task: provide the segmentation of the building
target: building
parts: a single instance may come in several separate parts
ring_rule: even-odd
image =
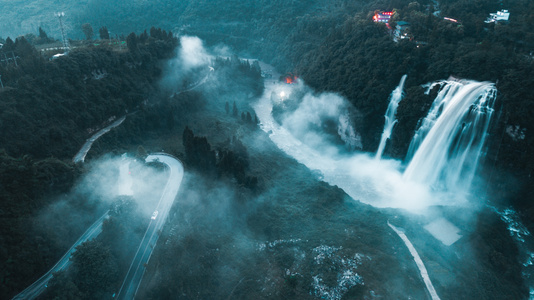
[[[51,60],[55,60],[61,57],[67,55],[64,53],[59,53],[54,55],[49,59]]]
[[[447,17],[445,17],[442,19],[455,23],[459,23],[459,21],[455,19]]]
[[[410,23],[408,22],[402,21],[398,21],[393,34],[393,39],[396,43],[397,42],[402,39],[409,39],[412,37],[407,31],[408,27],[409,29]]]
[[[389,12],[378,12],[373,16],[373,20],[374,22],[383,23],[389,23],[390,18],[391,18],[394,13],[395,12],[391,11]]]
[[[484,22],[487,23],[508,22],[510,14],[508,10],[504,10],[499,11],[496,13],[490,13],[490,15],[486,21]]]

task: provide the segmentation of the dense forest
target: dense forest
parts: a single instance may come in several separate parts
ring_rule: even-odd
[[[82,166],[74,165],[71,160],[88,136],[114,119],[139,109],[143,102],[157,89],[155,83],[161,71],[160,60],[171,57],[178,41],[165,35],[164,39],[148,37],[137,44],[136,51],[115,48],[110,45],[95,46],[91,44],[78,47],[65,56],[49,61],[53,53],[40,53],[23,36],[13,40],[7,38],[1,51],[16,56],[16,61],[3,62],[0,66],[4,88],[0,92],[0,118],[1,170],[0,193],[2,268],[1,296],[8,297],[36,279],[35,275],[42,273],[61,256],[61,249],[78,236],[91,219],[91,214],[100,212],[97,199],[90,193],[70,191],[86,171]],[[87,212],[88,216],[80,219],[79,226],[60,230],[56,233],[48,232],[61,224],[40,227],[38,215],[49,206],[63,201],[75,210]],[[66,241],[59,241],[58,234],[63,234]],[[159,29],[153,32],[163,32]]]
[[[120,40],[74,41],[71,51],[66,55],[56,57],[57,50],[37,51],[36,46],[41,45],[41,39],[7,38],[1,50],[16,57],[0,65],[4,88],[0,90],[1,124],[0,179],[2,237],[0,246],[2,250],[2,277],[1,294],[8,298],[35,280],[51,266],[92,221],[109,208],[106,203],[113,201],[103,232],[99,239],[83,245],[72,259],[74,265],[66,273],[56,274],[46,297],[61,297],[91,299],[110,296],[121,282],[115,280],[123,275],[133,254],[122,250],[127,243],[133,245],[138,239],[132,237],[143,230],[144,221],[133,199],[110,199],[90,191],[98,186],[89,179],[98,170],[98,157],[103,154],[134,149],[155,135],[173,134],[189,122],[195,122],[194,113],[207,111],[207,99],[216,95],[222,103],[215,113],[223,115],[248,128],[257,128],[257,120],[248,106],[239,99],[262,94],[263,88],[260,66],[236,58],[216,58],[211,64],[216,71],[207,75],[206,70],[200,69],[195,73],[185,74],[173,83],[177,88],[169,89],[161,80],[165,72],[175,72],[167,68],[169,60],[175,57],[180,41],[169,32],[153,27],[138,34],[132,33]],[[240,141],[234,138],[219,144],[217,149],[219,160],[211,165],[203,165],[199,160],[204,154],[196,149],[205,145],[205,139],[194,137],[175,149],[171,146],[168,151],[178,156],[189,157],[185,162],[193,168],[197,167],[220,179],[233,178],[250,193],[257,188],[258,178],[247,174],[248,160],[246,150]],[[88,158],[95,159],[97,165],[74,164],[71,159],[87,138],[123,115],[127,117],[123,126],[96,142]],[[214,77],[206,85],[204,94],[189,90],[203,76]],[[103,273],[113,276],[113,280],[102,278],[89,284],[87,279]],[[83,270],[79,267],[89,261],[95,261],[93,270]],[[77,225],[59,230],[62,223],[74,223],[77,218]],[[147,152],[138,149],[136,156],[141,157]],[[231,100],[233,111],[224,111]],[[160,146],[147,144],[149,151]],[[55,43],[52,39],[44,43]]]

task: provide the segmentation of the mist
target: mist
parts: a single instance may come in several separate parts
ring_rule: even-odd
[[[388,207],[401,208],[416,212],[423,212],[425,208],[434,205],[466,203],[461,199],[454,200],[446,199],[441,193],[433,193],[430,187],[413,182],[404,180],[402,174],[403,166],[401,161],[390,159],[375,160],[374,154],[347,150],[346,144],[333,142],[342,138],[337,131],[331,130],[327,133],[323,130],[327,122],[334,120],[340,125],[342,118],[335,120],[336,116],[348,115],[349,102],[340,96],[332,93],[314,95],[310,92],[300,93],[304,89],[309,90],[301,80],[297,85],[275,84],[268,87],[263,97],[256,106],[256,112],[260,118],[264,131],[271,132],[271,138],[279,147],[312,170],[319,170],[324,177],[325,181],[343,188],[352,198],[377,207]],[[271,120],[268,111],[268,106],[283,106],[285,101],[295,101],[279,99],[266,95],[278,95],[282,92],[287,95],[287,99],[294,97],[302,97],[296,100],[299,104],[293,111],[284,111],[281,115],[281,127],[275,120]],[[357,127],[351,125],[346,127],[349,136],[355,137],[357,142],[360,135],[357,131]]]
[[[361,149],[361,135],[354,129],[353,120],[358,120],[359,114],[353,106],[347,101],[338,95],[333,93],[327,93],[315,95],[301,80],[297,84],[286,90],[282,89],[279,93],[271,93],[271,97],[275,102],[275,119],[279,111],[282,126],[288,129],[297,138],[312,148],[320,149],[326,155],[335,155],[345,151],[351,151],[357,149]]]
[[[168,61],[165,65],[162,78],[160,81],[160,87],[166,91],[176,92],[188,89],[196,85],[206,75],[209,70],[208,68],[214,58],[203,46],[203,41],[197,37],[189,36],[181,36],[179,45],[176,49],[176,57]]]
[[[212,288],[204,291],[212,295],[230,295],[236,283],[246,275],[244,265],[253,261],[256,244],[251,238],[252,234],[247,228],[246,219],[251,209],[241,206],[235,187],[224,182],[214,180],[202,174],[189,171],[185,176],[175,203],[170,211],[167,225],[162,233],[158,247],[154,253],[151,264],[158,264],[158,273],[166,276],[158,276],[157,281],[158,286],[164,285],[173,290],[186,286],[194,286],[206,282],[218,282],[216,290]],[[157,294],[161,295],[161,291],[141,288],[140,294],[147,296]],[[186,291],[182,291],[182,296],[192,296]],[[181,284],[175,285],[177,279]]]
[[[94,222],[109,210],[116,211],[118,206],[124,205],[124,198],[132,202],[135,208],[131,215],[134,219],[130,221],[140,221],[140,224],[145,224],[149,219],[156,206],[165,184],[167,177],[167,173],[147,166],[142,162],[123,156],[112,156],[106,155],[98,159],[87,163],[85,167],[87,171],[80,179],[69,193],[64,195],[42,210],[36,218],[36,231],[43,234],[60,248],[66,249]],[[141,237],[141,232],[132,231],[133,235],[127,236],[128,240],[134,241]],[[125,252],[131,251],[131,248],[123,247]],[[112,214],[111,219],[119,217]]]

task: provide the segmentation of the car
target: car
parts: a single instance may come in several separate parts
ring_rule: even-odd
[[[154,220],[155,220],[158,214],[158,211],[157,210],[155,211],[154,212],[152,215],[151,219]]]

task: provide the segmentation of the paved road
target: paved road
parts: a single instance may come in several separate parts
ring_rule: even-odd
[[[74,156],[73,161],[74,163],[83,162],[84,162],[85,157],[90,149],[93,143],[99,138],[103,135],[110,131],[111,129],[120,125],[126,118],[126,116],[122,117],[106,127],[100,130],[92,136],[91,137],[87,139],[85,143],[76,155]]]
[[[137,251],[123,283],[116,299],[134,299],[135,296],[145,271],[145,264],[147,264],[158,239],[160,232],[164,225],[171,207],[180,187],[184,172],[183,166],[179,160],[168,155],[162,154],[154,154],[147,157],[146,162],[158,161],[168,166],[170,170],[170,175],[162,195],[157,206],[158,215],[155,219],[151,219],[149,226]]]
[[[183,166],[180,161],[175,158],[165,154],[155,154],[147,157],[147,162],[152,162],[157,160],[167,165],[170,169],[170,175],[157,207],[158,213],[157,218],[151,221],[124,282],[118,297],[122,299],[131,299],[134,297],[145,270],[143,265],[148,262],[158,238],[158,233],[162,228],[168,215],[169,211],[176,196],[182,180],[184,171]],[[76,251],[76,247],[89,240],[96,238],[102,231],[102,223],[108,216],[108,212],[96,221],[86,231],[48,272],[23,291],[12,299],[36,299],[47,287],[49,280],[53,277],[53,273],[67,269],[71,263],[70,258],[72,254]]]
[[[414,246],[413,245],[402,230],[387,222],[388,226],[394,230],[397,234],[403,241],[407,247],[413,257],[416,264],[419,269],[421,276],[432,299],[433,300],[438,300],[440,299],[432,284],[425,266],[424,265]]]
[[[87,230],[51,269],[34,283],[13,298],[14,299],[34,299],[42,293],[46,289],[48,281],[53,277],[53,273],[58,271],[65,270],[71,263],[70,258],[72,254],[76,251],[76,247],[85,242],[92,239],[96,238],[102,231],[102,225],[103,221],[107,218],[108,214],[107,212],[91,226]]]
[[[193,90],[207,82],[207,81],[210,77],[212,72],[214,72],[214,69],[211,67],[209,67],[209,71],[206,75],[206,76],[202,78],[202,79],[186,88],[180,91],[174,93],[168,98],[172,98],[175,96],[185,92]]]

